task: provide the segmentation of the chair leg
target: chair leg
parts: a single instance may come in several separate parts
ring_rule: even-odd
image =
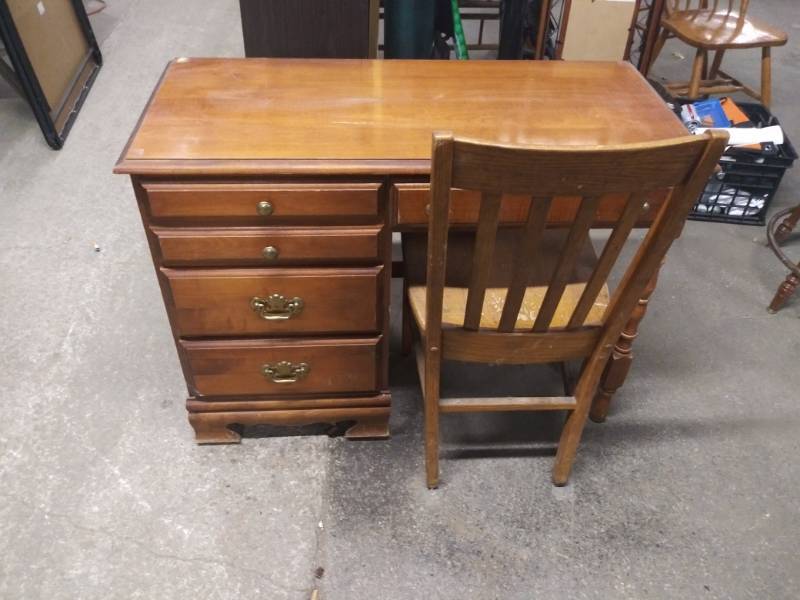
[[[638,334],[639,326],[647,311],[649,300],[657,285],[659,271],[656,271],[647,285],[614,347],[612,354],[601,377],[590,412],[590,418],[594,421],[600,423],[606,420],[612,398],[626,380],[633,361],[632,345]]]
[[[703,67],[705,63],[707,52],[703,48],[698,48],[695,57],[692,69],[691,79],[689,84],[688,97],[689,100],[694,100],[698,98],[703,71]]]
[[[795,209],[794,208],[781,223],[776,230],[774,235],[776,242],[780,244],[785,241],[795,228],[800,220],[800,204]]]
[[[721,49],[716,51],[714,57],[708,76],[709,79],[716,79],[725,53],[725,49]]]
[[[666,42],[669,36],[668,30],[662,29],[656,42],[653,48],[648,67],[647,68],[648,73],[656,61]]]
[[[577,407],[569,413],[561,433],[552,474],[552,481],[557,486],[563,486],[567,484],[577,452],[578,447],[587,418],[592,397],[584,393],[581,397],[577,397]]]
[[[709,68],[708,57],[708,52],[704,53],[702,66],[701,73],[701,81],[708,79]]]
[[[426,477],[427,488],[433,489],[438,486],[439,476],[439,413],[441,353],[438,349],[434,351],[425,348],[425,367],[423,388],[425,425],[424,430]]]
[[[771,48],[769,47],[762,48],[761,83],[761,101],[763,105],[769,109],[771,102]]]
[[[783,307],[783,306],[794,293],[800,285],[800,278],[794,273],[790,273],[785,280],[779,287],[773,299],[768,308],[769,312],[774,314]]]

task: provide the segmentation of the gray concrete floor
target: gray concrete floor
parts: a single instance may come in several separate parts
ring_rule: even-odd
[[[307,598],[317,586],[323,599],[480,598],[797,598],[800,581],[800,476],[799,407],[800,297],[774,317],[764,310],[785,272],[769,251],[753,241],[764,229],[691,222],[672,251],[635,348],[636,362],[606,424],[588,426],[570,486],[556,489],[549,478],[557,422],[540,416],[446,419],[442,488],[430,492],[423,485],[420,396],[411,361],[393,360],[393,436],[390,441],[355,443],[288,429],[255,431],[238,446],[197,447],[185,418],[183,383],[129,183],[110,171],[166,61],[176,56],[240,56],[242,45],[237,2],[114,0],[95,20],[106,62],[63,151],[48,150],[26,105],[14,98],[0,99],[0,391],[0,599],[215,598]],[[790,45],[775,52],[775,109],[790,136],[800,143],[800,113],[795,98],[800,76],[800,12],[794,0],[754,0],[753,11],[790,31]],[[799,175],[790,171],[773,208],[798,202]],[[757,81],[756,53],[742,52],[727,63]],[[667,49],[656,73],[687,73],[690,64],[671,55]],[[456,367],[458,379],[482,380],[476,372]]]

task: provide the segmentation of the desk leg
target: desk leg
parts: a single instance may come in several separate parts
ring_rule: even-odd
[[[768,308],[768,312],[773,314],[780,310],[787,301],[793,296],[800,284],[800,277],[793,272],[788,275],[783,283],[779,287],[773,299]]]
[[[607,416],[612,397],[623,384],[628,374],[633,360],[632,345],[638,334],[639,325],[646,313],[649,300],[656,286],[659,271],[656,271],[647,286],[615,346],[601,379],[591,408],[590,415],[591,420],[598,423],[604,422]]]

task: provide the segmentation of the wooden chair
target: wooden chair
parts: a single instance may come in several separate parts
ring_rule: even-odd
[[[771,47],[787,44],[787,33],[746,15],[750,0],[666,0],[661,25],[662,29],[652,55],[651,66],[656,59],[668,38],[675,37],[696,49],[690,81],[686,83],[674,83],[666,86],[672,93],[694,99],[706,94],[726,94],[741,90],[769,107],[771,102]],[[762,48],[760,94],[720,69],[724,54],[728,49]],[[715,50],[714,58],[709,71],[708,53]]]
[[[555,485],[566,484],[595,390],[615,342],[688,215],[724,150],[727,135],[717,132],[653,143],[612,147],[559,149],[494,146],[453,138],[451,134],[438,133],[433,136],[431,184],[431,214],[427,238],[426,285],[408,285],[407,300],[418,331],[417,363],[425,406],[425,448],[427,483],[430,488],[438,485],[439,413],[562,410],[569,412],[559,441],[553,475]],[[573,394],[561,397],[440,398],[440,370],[443,359],[494,364],[531,364],[584,360]],[[448,286],[446,268],[448,255],[450,188],[481,191],[481,204],[467,288]],[[489,289],[502,193],[532,195],[528,218],[516,238],[510,277],[506,289]],[[545,286],[529,286],[552,198],[570,196],[577,201],[576,215]],[[569,284],[569,278],[588,240],[588,235],[601,201],[609,194],[622,195],[626,206],[584,284]],[[672,190],[612,295],[604,299],[606,281],[628,236],[651,193]]]
[[[773,216],[767,226],[767,237],[768,245],[776,255],[790,271],[786,278],[780,285],[768,308],[769,313],[773,314],[780,310],[783,306],[794,294],[800,285],[800,263],[794,263],[783,251],[780,247],[791,235],[800,220],[800,204],[780,211]]]

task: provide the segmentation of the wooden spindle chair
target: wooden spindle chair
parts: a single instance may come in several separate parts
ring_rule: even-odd
[[[674,95],[685,95],[691,100],[707,94],[726,94],[741,90],[769,107],[771,103],[771,47],[785,45],[788,39],[786,33],[756,19],[747,16],[749,0],[666,0],[659,37],[654,48],[650,65],[654,63],[667,40],[673,36],[696,49],[690,81],[686,83],[673,83],[666,86]],[[737,79],[721,70],[721,65],[726,49],[762,48],[760,93]],[[712,51],[716,52],[709,70],[708,66],[708,54]]]
[[[610,147],[561,149],[496,146],[454,138],[451,134],[434,133],[431,180],[431,210],[427,240],[426,279],[424,285],[407,285],[407,298],[421,341],[415,348],[425,407],[425,448],[427,483],[430,488],[438,485],[439,414],[462,412],[566,410],[568,414],[558,446],[553,476],[555,485],[566,484],[594,393],[615,342],[702,190],[724,150],[728,135],[711,131],[705,135],[651,143]],[[571,396],[557,397],[440,398],[440,372],[443,359],[492,364],[556,363],[583,359],[583,366]],[[450,192],[452,187],[480,191],[481,202],[467,289],[447,286]],[[515,239],[511,272],[506,290],[487,289],[491,281],[501,199],[503,193],[531,195],[532,199],[526,221]],[[544,289],[529,286],[554,197],[581,197],[575,216]],[[608,195],[623,195],[625,206],[608,240],[581,288],[568,283],[588,239],[601,200]],[[669,194],[610,299],[605,298],[606,281],[650,194],[660,192]]]

